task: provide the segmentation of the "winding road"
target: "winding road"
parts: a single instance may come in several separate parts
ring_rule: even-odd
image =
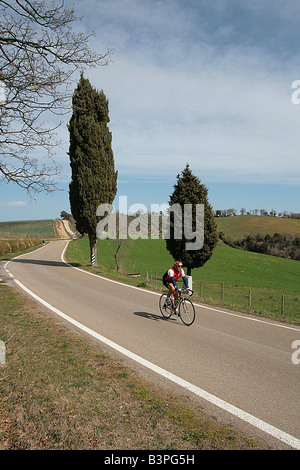
[[[158,305],[158,294],[102,278],[70,266],[64,260],[64,252],[68,242],[62,240],[53,242],[35,251],[16,258],[2,265],[0,274],[14,282],[46,307],[122,355],[156,380],[169,384],[196,399],[203,408],[270,440],[273,446],[280,448],[300,449],[300,363],[295,344],[300,348],[300,327],[293,326],[211,307],[196,305],[196,321],[191,327],[184,326],[179,319],[173,318],[166,320],[160,315]]]

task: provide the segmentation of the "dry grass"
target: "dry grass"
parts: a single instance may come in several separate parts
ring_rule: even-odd
[[[117,449],[121,450],[220,449],[262,449],[263,445],[229,426],[225,427],[215,419],[204,415],[200,408],[187,408],[178,396],[171,396],[165,391],[151,385],[121,362],[103,353],[101,347],[80,334],[75,332],[31,300],[18,293],[13,287],[0,283],[1,312],[0,319],[0,339],[6,342],[6,364],[0,367],[0,450],[60,450]]]

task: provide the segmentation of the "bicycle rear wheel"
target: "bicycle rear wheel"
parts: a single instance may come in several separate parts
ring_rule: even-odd
[[[169,305],[166,304],[167,294],[162,294],[159,300],[159,305],[161,314],[166,318],[168,318],[171,316],[172,312],[172,308],[171,304]]]
[[[192,324],[194,322],[195,318],[195,309],[193,304],[189,299],[183,298],[181,302],[180,303],[179,310],[179,314],[181,319],[184,324],[188,326]]]

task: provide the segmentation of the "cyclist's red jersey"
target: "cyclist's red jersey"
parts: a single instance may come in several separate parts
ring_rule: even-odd
[[[167,272],[165,277],[164,275],[164,280],[168,282],[171,282],[171,278],[172,276],[175,280],[176,281],[178,280],[180,276],[185,276],[185,274],[182,268],[180,268],[180,271],[177,271],[172,268],[170,268]]]

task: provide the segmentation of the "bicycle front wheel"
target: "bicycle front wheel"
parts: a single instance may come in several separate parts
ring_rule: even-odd
[[[183,298],[181,302],[180,301],[179,311],[180,317],[183,323],[188,326],[192,324],[194,322],[195,318],[195,309],[193,304],[190,299]]]
[[[159,305],[161,314],[166,318],[168,318],[171,316],[172,312],[172,307],[171,305],[167,305],[166,301],[167,297],[167,294],[162,294],[159,300]]]

